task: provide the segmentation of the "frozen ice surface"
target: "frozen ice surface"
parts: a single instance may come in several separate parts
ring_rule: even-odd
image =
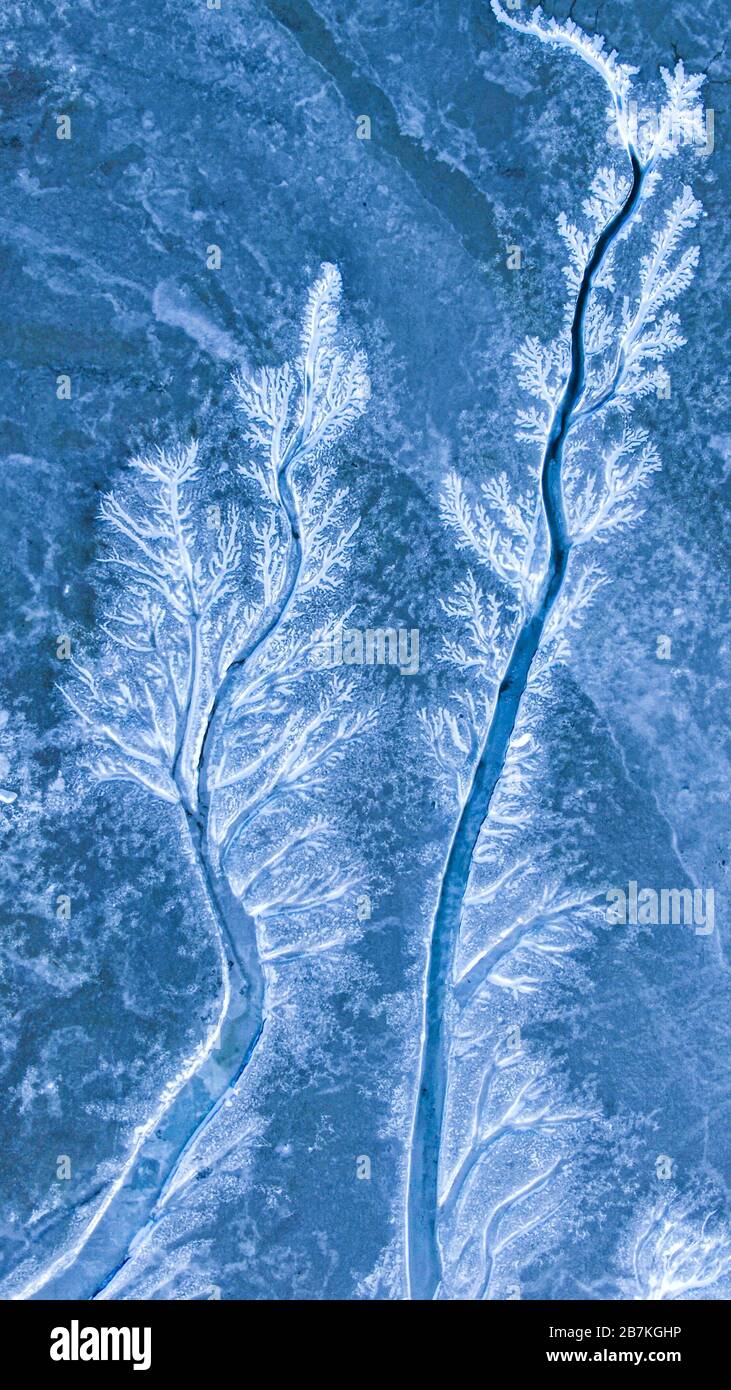
[[[591,248],[580,236],[626,196],[632,170],[620,145],[608,143],[607,88],[581,58],[508,29],[486,3],[7,4],[0,20],[3,173],[2,449],[5,580],[0,721],[3,1297],[400,1299],[409,1296],[408,1170],[414,1161],[428,949],[459,806],[475,766],[471,729],[486,727],[522,603],[530,605],[541,566],[526,559],[540,457],[541,387],[565,381],[568,359],[540,349],[560,339]],[[663,178],[631,236],[616,245],[614,287],[602,292],[622,321],[638,272],[684,184],[704,207],[676,244],[701,247],[674,300],[684,342],[662,362],[670,376],[641,390],[625,429],[645,431],[605,466],[606,439],[568,459],[567,509],[574,532],[595,530],[602,478],[617,492],[639,467],[628,507],[614,525],[607,511],[592,549],[583,545],[586,601],[549,670],[535,670],[472,863],[447,990],[436,995],[446,1054],[444,1107],[430,1158],[439,1165],[428,1241],[439,1261],[435,1284],[418,1240],[412,1293],[473,1299],[729,1297],[727,61],[719,6],[577,4],[572,18],[635,67],[632,89],[661,106],[660,76],[706,74],[700,102],[714,112],[715,146],[662,161]],[[300,506],[335,570],[287,618],[266,670],[248,666],[247,680],[275,680],[230,745],[232,788],[201,798],[218,849],[287,758],[299,777],[290,800],[238,834],[225,889],[233,937],[224,951],[201,868],[184,824],[217,675],[213,648],[278,606],[291,576],[294,537],[287,499],[263,475],[251,420],[267,436],[289,386],[271,374],[288,360],[298,381],[282,439],[293,441],[306,391],[301,331],[309,291],[328,265],[343,279],[337,336],[324,325],[330,408],[345,406],[327,455],[301,457]],[[419,630],[419,671],[403,676],[396,664],[307,668],[303,682],[285,680],[298,643],[344,614],[347,628]],[[138,573],[126,595],[105,554],[100,509],[111,491],[145,540],[164,547],[170,588],[166,629],[148,611],[151,580]],[[149,537],[128,461],[196,445],[190,521],[161,522]],[[162,667],[179,697],[190,684],[191,590],[178,541],[189,547],[197,596],[231,563],[232,586],[202,638],[207,674],[184,753],[178,712],[162,698]],[[104,612],[112,605],[131,669],[114,668],[111,696],[144,758],[99,751],[99,699],[65,658],[64,638],[85,673],[105,658]],[[713,926],[606,919],[606,889],[713,892]],[[483,557],[460,542],[459,516],[489,516],[517,538],[508,553],[501,537],[480,527]],[[607,320],[590,323],[598,395]],[[128,624],[147,584],[144,653]],[[336,738],[332,758],[305,768],[298,754]],[[470,650],[477,603],[486,641],[476,665]],[[294,857],[261,869],[295,837]],[[618,182],[591,182],[604,165]]]

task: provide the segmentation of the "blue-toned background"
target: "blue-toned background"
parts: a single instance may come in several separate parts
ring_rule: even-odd
[[[7,1279],[32,1246],[51,1255],[63,1246],[66,1216],[45,1230],[60,1154],[73,1161],[63,1210],[112,1175],[172,1056],[186,1054],[217,987],[213,951],[164,813],[112,788],[76,801],[77,738],[56,691],[58,635],[83,643],[94,624],[97,500],[134,449],[211,433],[232,468],[243,448],[228,381],[233,369],[283,359],[308,286],[323,259],[341,267],[347,320],[368,348],[374,400],[338,465],[362,515],[348,597],[365,625],[420,628],[420,676],[364,670],[359,678],[385,690],[384,713],[366,754],[327,791],[369,872],[374,918],[338,988],[319,989],[316,973],[253,1070],[238,1140],[179,1206],[126,1290],[127,1297],[334,1298],[400,1297],[405,1151],[413,1100],[426,929],[451,824],[418,736],[415,713],[450,684],[436,660],[443,595],[463,569],[438,516],[438,482],[452,465],[474,480],[501,467],[518,480],[530,455],[513,440],[512,419],[523,400],[509,359],[523,336],[555,333],[565,296],[555,215],[579,206],[603,145],[604,101],[591,77],[526,44],[520,63],[487,4],[408,0],[352,4],[178,0],[6,4],[0,18],[2,135],[0,448],[2,459],[2,782],[18,795],[3,811],[1,1272]],[[665,467],[653,480],[642,527],[618,539],[604,558],[610,576],[558,682],[529,846],[547,876],[584,872],[588,881],[714,887],[717,930],[708,940],[676,928],[638,941],[601,933],[548,1004],[541,1029],[575,1081],[594,1080],[606,1114],[632,1114],[638,1135],[611,1178],[597,1171],[546,1256],[521,1272],[525,1297],[580,1298],[612,1267],[617,1237],[637,1195],[653,1190],[655,1154],[671,1154],[682,1182],[707,1177],[721,1193],[731,1180],[729,986],[729,440],[727,160],[729,70],[720,4],[609,3],[571,6],[650,81],[678,56],[709,75],[704,103],[715,110],[715,151],[688,159],[688,176],[705,207],[700,270],[681,307],[687,345],[672,363],[672,397],[653,406],[652,427]],[[524,248],[519,274],[505,265],[510,244]],[[672,660],[656,659],[658,634],[672,638]],[[57,140],[57,114],[71,116],[71,140]],[[356,1156],[371,1157],[371,1180],[356,1179]],[[58,374],[71,377],[71,400],[57,399]],[[71,896],[70,919],[56,917],[57,895]],[[221,247],[221,269],[206,269],[209,245]],[[366,114],[372,138],[356,138]]]

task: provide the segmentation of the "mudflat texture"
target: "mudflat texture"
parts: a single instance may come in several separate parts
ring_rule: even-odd
[[[604,80],[575,54],[508,28],[485,2],[279,0],[6,2],[1,16],[0,407],[3,554],[0,761],[3,908],[0,941],[0,1293],[4,1298],[445,1299],[728,1298],[731,1291],[729,745],[729,127],[728,21],[719,2],[571,4],[572,19],[635,67],[631,99],[649,119],[668,96],[659,68],[703,75],[704,130],[692,130],[611,250],[613,278],[597,283],[614,341],[592,320],[596,382],[641,298],[643,277],[685,185],[704,208],[681,225],[668,268],[695,244],[701,252],[656,310],[679,315],[659,333],[683,335],[656,382],[565,445],[566,536],[594,526],[608,477],[620,489],[641,463],[627,514],[572,549],[560,575],[549,542],[561,484],[540,501],[545,437],[516,438],[517,412],[554,407],[531,397],[516,352],[526,339],[555,344],[554,401],[572,369],[570,326],[587,260],[558,233],[559,214],[596,240],[587,204],[597,169],[616,171],[619,208],[630,192],[631,162],[612,138]],[[512,723],[490,735],[513,645],[540,609]],[[296,646],[341,623],[325,655]],[[281,472],[267,475],[279,419]],[[256,376],[289,360],[291,377]],[[160,475],[128,465],[157,458]],[[386,630],[380,654],[364,634]]]

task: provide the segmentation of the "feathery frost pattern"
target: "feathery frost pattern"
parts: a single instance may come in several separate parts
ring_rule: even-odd
[[[652,136],[636,137],[627,113],[636,71],[572,21],[549,19],[537,8],[528,19],[492,0],[494,15],[512,31],[549,45],[568,66],[579,58],[601,77],[622,139],[616,160],[599,166],[579,211],[558,216],[558,233],[568,252],[566,313],[555,339],[547,345],[531,334],[513,355],[519,384],[533,402],[518,412],[515,435],[541,455],[518,492],[502,472],[474,484],[451,472],[443,482],[441,518],[469,567],[444,605],[457,634],[445,642],[441,658],[462,675],[463,686],[449,706],[420,712],[421,725],[448,802],[455,808],[455,829],[440,880],[428,951],[419,1078],[410,1150],[406,1232],[409,1292],[413,1299],[518,1297],[522,1262],[542,1252],[570,1211],[582,1145],[601,1136],[604,1124],[590,1091],[572,1092],[553,1059],[523,1041],[521,1030],[558,971],[570,969],[578,948],[591,941],[604,892],[581,892],[561,882],[537,888],[534,865],[518,856],[521,836],[531,825],[531,789],[539,761],[538,723],[551,701],[552,670],[569,655],[572,634],[608,577],[607,546],[642,519],[660,460],[647,423],[632,423],[632,412],[667,386],[667,360],[684,342],[674,304],[693,277],[700,249],[686,242],[702,211],[690,188],[681,184],[662,199],[666,162],[677,150],[672,129],[680,116],[699,119],[700,77],[662,70],[665,104]],[[696,1260],[708,1254],[707,1271],[722,1270],[728,1241],[685,1226],[677,1211],[651,1215],[636,1278],[643,1297],[669,1297]],[[518,884],[522,908],[510,908]]]
[[[697,1296],[706,1298],[712,1290],[716,1297],[727,1299],[731,1283],[731,1231],[713,1193],[702,1188],[681,1194],[674,1188],[646,1207],[639,1217],[623,1250],[620,1296],[646,1301],[669,1301]]]
[[[196,442],[135,457],[99,510],[107,545],[100,560],[114,578],[95,656],[73,662],[74,677],[61,691],[86,734],[93,777],[101,783],[122,783],[165,804],[178,827],[185,870],[197,876],[208,911],[200,929],[214,938],[220,979],[218,1010],[208,1032],[167,1081],[149,1118],[137,1129],[117,1175],[74,1228],[70,1242],[47,1267],[22,1272],[12,1296],[29,1297],[79,1261],[92,1235],[108,1215],[120,1251],[116,1267],[104,1271],[92,1293],[104,1298],[122,1291],[127,1266],[197,1171],[196,1154],[222,1106],[232,1100],[266,1032],[266,1023],[276,1000],[278,973],[294,959],[344,949],[357,930],[354,896],[359,872],[316,803],[329,775],[373,724],[377,708],[357,702],[355,686],[336,670],[315,670],[311,654],[343,616],[328,609],[347,569],[349,547],[359,522],[348,514],[347,492],[336,484],[332,448],[361,416],[370,395],[365,357],[348,349],[337,324],[342,286],[336,267],[325,264],[308,296],[298,360],[233,382],[245,425],[245,451],[230,504],[217,503],[215,464]],[[214,1065],[197,1123],[161,1178],[136,1228],[126,1232],[115,1199],[134,1176],[149,1140],[211,1061]],[[236,1057],[236,1068],[221,1088],[219,1057]]]

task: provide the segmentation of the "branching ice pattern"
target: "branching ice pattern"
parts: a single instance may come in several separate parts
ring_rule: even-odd
[[[14,1297],[30,1297],[75,1263],[108,1212],[115,1222],[115,1199],[132,1178],[148,1141],[181,1095],[219,1053],[237,1056],[236,1070],[205,1109],[162,1180],[149,1211],[95,1291],[99,1297],[116,1293],[120,1274],[196,1170],[196,1151],[222,1105],[230,1103],[265,1032],[274,972],[293,960],[341,949],[355,934],[357,869],[315,803],[329,776],[376,719],[376,705],[358,703],[354,682],[311,661],[326,628],[344,620],[327,609],[345,574],[358,519],[348,518],[346,490],[336,485],[331,449],[366,409],[370,389],[363,352],[349,350],[338,325],[342,281],[336,267],[324,265],[308,296],[297,362],[234,379],[249,452],[238,468],[237,500],[226,508],[212,500],[214,478],[196,441],[133,458],[118,487],[103,498],[99,513],[108,544],[100,560],[114,576],[95,657],[73,661],[74,677],[61,692],[87,734],[91,771],[98,782],[126,784],[168,806],[178,823],[184,860],[198,876],[209,913],[200,928],[214,936],[220,982],[217,1013],[207,1033],[167,1080],[149,1117],[138,1127],[116,1177],[55,1260],[27,1276]]]
[[[518,492],[503,472],[473,487],[454,472],[445,479],[441,499],[442,521],[471,565],[442,606],[458,634],[445,640],[441,658],[462,675],[463,687],[448,706],[420,711],[420,720],[445,796],[456,810],[454,831],[440,881],[428,947],[418,1085],[410,1147],[406,1223],[408,1286],[412,1299],[513,1297],[525,1256],[538,1254],[572,1199],[575,1157],[600,1118],[591,1094],[570,1095],[554,1060],[521,1040],[527,998],[542,991],[593,933],[593,921],[604,893],[575,891],[557,882],[536,889],[532,865],[518,859],[520,834],[531,824],[531,791],[539,755],[535,729],[551,694],[552,670],[569,655],[571,636],[608,576],[599,561],[615,538],[640,522],[660,459],[647,427],[631,420],[636,406],[668,390],[667,360],[684,342],[674,303],[692,280],[700,249],[685,242],[702,211],[690,188],[680,184],[663,203],[661,172],[678,149],[675,133],[680,121],[703,122],[698,99],[703,78],[686,74],[682,64],[661,73],[666,96],[654,128],[635,135],[628,115],[635,68],[621,63],[599,37],[535,11],[527,19],[491,0],[497,21],[550,47],[568,64],[578,57],[602,78],[620,140],[619,163],[605,162],[593,176],[579,214],[558,216],[558,232],[568,251],[566,313],[555,339],[547,345],[531,334],[513,355],[519,384],[533,401],[518,412],[515,436],[540,450],[540,464]],[[703,1238],[686,1235],[676,1261],[674,1240],[663,1225],[649,1237],[638,1280],[647,1289],[672,1278],[672,1269],[701,1257]],[[529,907],[501,926],[494,921],[518,884]]]
[[[710,1290],[716,1290],[716,1296],[727,1297],[731,1278],[731,1231],[722,1212],[712,1204],[713,1194],[701,1190],[680,1194],[674,1186],[647,1206],[638,1219],[622,1252],[624,1266],[632,1272],[621,1280],[621,1296],[646,1301],[669,1301],[697,1296],[707,1298]]]

